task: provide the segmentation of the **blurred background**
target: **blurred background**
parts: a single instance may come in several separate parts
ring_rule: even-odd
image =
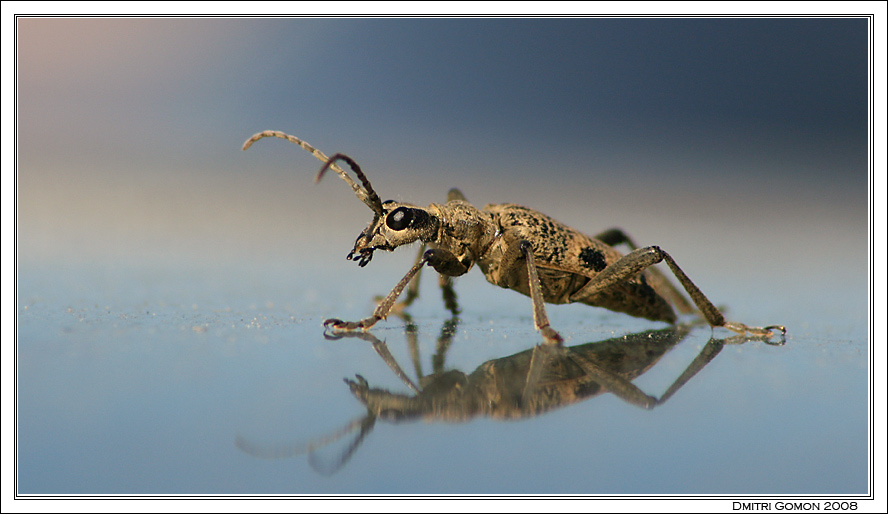
[[[868,490],[869,251],[868,246],[868,60],[870,19],[833,18],[368,19],[26,18],[17,19],[17,386],[19,493],[245,492],[370,493],[469,492],[862,494]],[[362,341],[329,342],[322,337],[322,319],[364,317],[412,264],[414,250],[379,255],[363,270],[343,258],[373,215],[335,175],[313,183],[321,162],[291,143],[268,138],[241,152],[245,139],[267,128],[295,134],[326,153],[345,152],[359,162],[381,196],[423,205],[444,200],[448,188],[459,187],[474,205],[510,202],[528,205],[589,234],[620,226],[640,245],[660,244],[716,304],[730,306],[729,319],[760,325],[779,323],[789,326],[787,345],[778,349],[757,342],[728,348],[667,405],[650,414],[608,396],[525,423],[381,426],[342,474],[319,478],[301,458],[268,463],[235,448],[236,435],[278,443],[306,441],[337,428],[363,411],[341,380],[360,371],[374,385],[405,389]],[[469,373],[482,362],[528,349],[537,342],[527,298],[491,286],[474,270],[457,283],[463,314],[446,365]],[[581,306],[552,307],[548,314],[571,346],[661,327],[656,324]],[[713,334],[704,326],[690,335],[644,385],[651,394],[662,393]],[[425,359],[446,315],[429,276],[413,309]],[[405,323],[393,318],[373,329],[404,360]]]
[[[511,202],[527,204],[589,233],[620,225],[643,244],[698,245],[706,234],[693,234],[699,220],[731,221],[739,243],[799,247],[794,235],[802,225],[821,224],[820,214],[837,226],[815,251],[850,244],[844,229],[865,229],[867,178],[867,20],[861,19],[22,19],[18,21],[19,252],[25,258],[94,258],[111,255],[156,259],[172,253],[194,254],[201,260],[229,259],[241,253],[283,256],[316,244],[332,229],[357,234],[369,219],[367,210],[335,179],[313,186],[318,161],[293,145],[266,139],[245,154],[239,148],[249,135],[265,129],[283,130],[303,138],[326,153],[346,152],[360,162],[382,196],[423,204],[442,200],[449,187],[459,186],[475,204]],[[657,235],[677,225],[689,227],[665,239]],[[340,254],[354,240],[335,241]]]

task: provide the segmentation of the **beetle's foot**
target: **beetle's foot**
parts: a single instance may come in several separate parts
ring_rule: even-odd
[[[380,318],[373,316],[374,317],[367,318],[357,322],[345,321],[339,319],[333,318],[325,320],[323,324],[325,329],[331,329],[334,331],[341,331],[364,330],[373,326]]]
[[[323,324],[325,329],[342,330],[354,330],[360,328],[360,323],[356,322],[349,322],[334,318],[324,320]]]
[[[780,340],[777,344],[784,344],[785,342],[786,328],[781,325],[772,325],[764,327],[750,327],[742,323],[730,322],[726,322],[723,326],[728,329],[743,335],[748,334],[755,337],[759,337],[766,342],[770,342],[770,340],[774,335],[775,331],[779,332]]]
[[[542,328],[541,327],[540,331],[544,338],[547,345],[560,345],[563,343],[563,339],[558,332],[553,329],[549,326],[546,326]]]

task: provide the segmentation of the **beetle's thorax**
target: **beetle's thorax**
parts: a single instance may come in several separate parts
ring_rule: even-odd
[[[444,204],[431,204],[428,211],[440,221],[436,239],[428,242],[431,247],[443,249],[452,253],[464,264],[468,266],[483,255],[495,240],[497,230],[492,213],[481,210],[462,200],[452,200]]]

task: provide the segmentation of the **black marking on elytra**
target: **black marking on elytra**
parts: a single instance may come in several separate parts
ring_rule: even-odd
[[[589,247],[586,247],[581,250],[579,254],[579,258],[582,265],[589,269],[599,272],[608,267],[602,252]]]

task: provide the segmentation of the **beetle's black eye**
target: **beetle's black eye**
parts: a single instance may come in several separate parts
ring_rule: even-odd
[[[387,216],[386,221],[386,225],[393,230],[400,231],[406,229],[411,223],[414,217],[414,213],[413,210],[405,207],[401,207],[396,209]]]

